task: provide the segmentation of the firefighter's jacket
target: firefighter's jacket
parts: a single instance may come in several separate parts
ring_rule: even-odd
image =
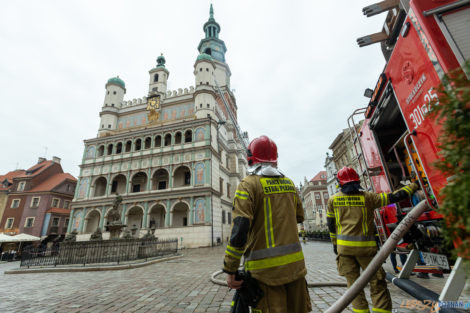
[[[304,258],[299,240],[297,224],[303,222],[304,218],[303,209],[294,184],[289,178],[283,176],[273,177],[268,177],[256,175],[249,175],[241,181],[236,190],[233,205],[233,221],[230,241],[227,246],[224,261],[224,273],[236,273],[243,255],[245,270],[250,272],[254,278],[267,285],[280,285],[292,282],[306,275]]]
[[[328,200],[327,223],[330,231],[330,235],[332,243],[337,246],[337,251],[339,255],[351,255],[358,256],[375,255],[377,248],[375,238],[374,209],[385,206],[389,204],[401,201],[411,196],[418,188],[417,183],[412,183],[393,193],[376,193],[359,191],[353,194],[346,194],[341,191],[335,194]]]

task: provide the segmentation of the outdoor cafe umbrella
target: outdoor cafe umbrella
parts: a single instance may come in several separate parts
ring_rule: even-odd
[[[20,242],[24,242],[39,241],[41,240],[41,238],[27,234],[23,233],[10,237],[15,240],[12,241]]]
[[[17,241],[13,239],[13,236],[2,234],[4,233],[0,233],[0,243],[7,242],[12,242]]]

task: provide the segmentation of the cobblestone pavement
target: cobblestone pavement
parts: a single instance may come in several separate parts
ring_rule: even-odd
[[[220,247],[184,250],[185,257],[134,269],[115,271],[63,273],[50,273],[5,275],[3,271],[19,267],[18,262],[0,264],[0,312],[154,312],[180,312],[184,313],[209,312],[229,312],[231,299],[235,293],[226,287],[213,284],[209,279],[211,274],[220,269],[225,248]],[[308,266],[308,274],[307,278],[308,282],[344,281],[337,275],[334,255],[330,243],[310,242],[303,246]],[[345,288],[337,287],[309,288],[314,312],[322,312],[344,293]],[[399,307],[403,300],[411,298],[399,289],[389,284],[396,312],[408,313],[417,311]],[[425,283],[440,292],[443,284],[443,279],[432,278]],[[343,312],[352,312],[349,308]],[[223,274],[218,277],[224,279]]]

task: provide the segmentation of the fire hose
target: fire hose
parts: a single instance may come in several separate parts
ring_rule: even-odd
[[[325,313],[338,313],[343,311],[364,288],[373,276],[379,269],[390,254],[395,248],[398,242],[407,232],[414,223],[425,210],[429,208],[425,200],[423,200],[410,211],[400,223],[393,232],[360,276],[354,283]]]
[[[310,288],[327,287],[347,287],[347,285],[345,282],[341,282],[337,281],[338,282],[327,282],[311,283],[307,283],[308,287]],[[215,272],[211,275],[211,276],[210,280],[215,284],[221,285],[223,286],[227,286],[227,285],[226,281],[220,280],[215,277],[223,273],[223,271],[221,270]]]
[[[399,224],[390,236],[386,241],[367,267],[360,276],[354,283],[325,313],[341,313],[365,287],[375,273],[377,272],[384,262],[394,250],[397,244],[419,217],[428,207],[426,200],[423,200],[412,209]],[[346,287],[345,282],[322,282],[320,283],[308,283],[308,287]],[[211,280],[213,283],[226,286],[226,282],[215,278],[215,277],[223,272],[220,269],[219,271],[212,273]]]

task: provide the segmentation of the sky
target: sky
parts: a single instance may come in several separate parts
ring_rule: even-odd
[[[0,95],[2,101],[0,115],[0,175],[19,168],[26,169],[36,164],[38,157],[60,157],[64,171],[78,177],[84,146],[83,140],[97,137],[99,113],[103,104],[106,80],[117,75],[126,82],[125,101],[146,96],[148,92],[149,70],[156,65],[156,58],[163,52],[169,72],[168,89],[174,90],[194,85],[193,65],[198,55],[197,46],[204,35],[202,27],[209,17],[210,2],[214,7],[214,17],[221,27],[219,37],[227,44],[226,60],[231,70],[231,85],[238,105],[238,121],[242,130],[248,132],[250,140],[261,135],[270,136],[278,146],[279,168],[297,184],[313,177],[324,168],[325,156],[331,143],[347,124],[347,118],[355,109],[366,106],[368,101],[363,95],[365,89],[374,87],[385,64],[379,44],[361,48],[356,45],[356,38],[381,31],[386,13],[368,18],[362,14],[362,8],[374,2],[370,0],[346,0],[328,1],[296,0],[291,1],[271,0],[245,1],[212,0],[92,1],[27,0],[3,2],[0,12]]]

